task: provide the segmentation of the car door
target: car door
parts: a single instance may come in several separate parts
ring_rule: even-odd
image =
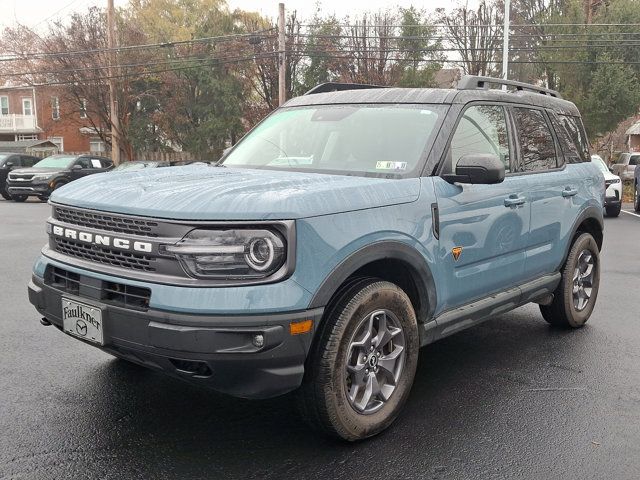
[[[531,218],[525,265],[527,276],[532,279],[557,271],[564,255],[566,243],[561,242],[572,228],[574,221],[578,216],[583,194],[580,182],[579,162],[565,165],[564,157],[559,148],[558,139],[551,123],[551,119],[545,110],[533,107],[518,106],[510,108],[516,129],[516,136],[520,161],[520,168],[529,178],[529,189],[528,196],[531,207]]]
[[[71,173],[70,174],[71,180],[75,180],[91,174],[96,172],[96,170],[93,166],[90,158],[86,157],[79,157],[74,163],[71,169]]]
[[[441,172],[446,173],[454,172],[457,161],[465,154],[497,154],[505,164],[506,177],[502,183],[488,185],[450,184],[440,177],[434,177],[434,183],[439,214],[439,241],[438,258],[440,278],[438,294],[445,310],[514,286],[521,282],[524,276],[525,250],[529,228],[529,205],[527,195],[528,186],[526,177],[513,171],[514,143],[511,133],[512,127],[505,108],[499,105],[483,104],[472,104],[463,111],[454,130]]]

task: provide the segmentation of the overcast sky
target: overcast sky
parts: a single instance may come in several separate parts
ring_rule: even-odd
[[[95,5],[106,6],[107,0],[0,0],[0,26],[8,26],[19,22],[30,27],[40,27],[53,20],[64,17],[75,11],[82,10]],[[449,8],[458,1],[454,0],[329,0],[322,0],[320,3],[322,11],[327,14],[335,13],[339,17],[356,14],[366,11],[373,11],[401,6],[407,7],[413,4],[417,7],[424,7],[432,10],[437,7]],[[264,15],[276,17],[278,9],[278,0],[226,0],[231,9],[238,8],[258,11]],[[316,5],[315,0],[285,0],[287,10],[297,10],[301,19],[309,19],[315,11]],[[116,6],[126,5],[126,0],[115,0]],[[470,0],[468,4],[473,4],[477,0]]]

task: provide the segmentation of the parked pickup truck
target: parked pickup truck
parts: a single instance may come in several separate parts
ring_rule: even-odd
[[[636,153],[622,153],[614,164],[611,165],[611,172],[620,177],[623,182],[631,182],[634,178],[634,172],[637,165],[640,164],[640,152]]]
[[[482,77],[463,77],[456,90],[383,88],[361,85],[323,84],[281,106],[247,134],[218,164],[150,169],[86,177],[52,192],[48,243],[35,263],[28,289],[30,300],[43,317],[40,321],[120,358],[238,397],[268,398],[295,390],[303,418],[321,431],[351,441],[381,433],[399,414],[413,383],[420,347],[530,302],[538,303],[543,318],[556,327],[579,328],[590,318],[598,293],[603,226],[604,177],[592,160],[577,107],[554,92],[537,86]],[[501,83],[514,91],[486,88]]]

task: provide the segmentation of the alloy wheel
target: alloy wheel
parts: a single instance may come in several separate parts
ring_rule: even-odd
[[[371,414],[381,409],[393,394],[403,371],[406,353],[405,346],[405,335],[399,320],[391,311],[385,309],[374,311],[361,320],[349,343],[347,359],[346,393],[349,404],[360,414]]]
[[[572,292],[574,308],[578,311],[582,311],[588,304],[592,294],[595,271],[595,261],[594,257],[590,251],[585,249],[581,251],[574,271],[573,280],[573,287]]]

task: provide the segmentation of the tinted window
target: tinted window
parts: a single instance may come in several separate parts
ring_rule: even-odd
[[[639,162],[640,164],[640,155],[634,155],[632,156],[631,156],[629,161],[629,165],[633,166],[638,165]]]
[[[626,164],[626,162],[629,157],[629,155],[627,154],[621,154],[618,159],[616,163],[619,164]]]
[[[76,165],[78,165],[82,166],[83,169],[89,169],[94,168],[94,167],[90,159],[88,158],[80,158],[76,163]]]
[[[567,148],[571,151],[575,151],[579,156],[581,161],[590,161],[589,145],[581,119],[578,117],[563,115],[557,115],[561,125],[564,129],[569,138],[570,144]],[[562,134],[557,127],[556,129],[562,147]],[[574,158],[567,158],[567,162],[573,162]],[[564,147],[562,148],[566,158],[567,154]]]
[[[541,171],[556,168],[558,164],[553,137],[545,117],[542,111],[527,108],[517,107],[513,109],[520,147],[522,163],[524,171]]]
[[[450,148],[451,170],[453,172],[460,158],[470,154],[490,154],[497,155],[505,165],[505,173],[510,171],[509,156],[509,147],[506,118],[504,108],[499,106],[472,106],[463,113],[452,139]]]
[[[22,156],[22,165],[26,167],[32,167],[39,159],[37,158],[25,156]]]

